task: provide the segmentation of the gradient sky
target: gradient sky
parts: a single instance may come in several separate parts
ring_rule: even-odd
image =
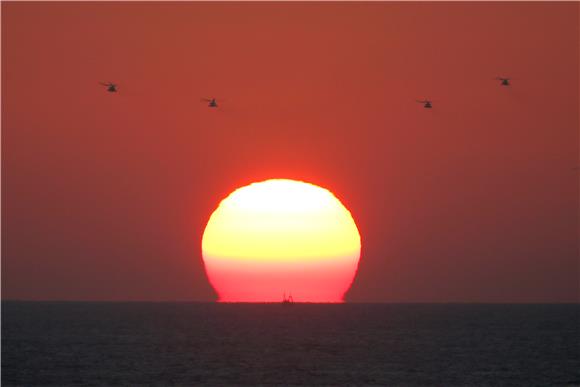
[[[346,300],[398,302],[567,302],[579,300],[578,199],[579,99],[579,2],[557,3],[22,3],[2,2],[2,298],[68,300],[212,300],[216,298],[205,276],[199,247],[204,226],[221,199],[239,186],[270,178],[290,178],[311,182],[331,190],[351,211],[363,238],[360,271]],[[210,110],[199,99],[213,96],[223,99],[222,109]],[[119,94],[106,93],[98,81],[119,82]],[[513,88],[500,87],[494,76],[513,76]],[[431,97],[436,107],[429,112],[414,100]]]

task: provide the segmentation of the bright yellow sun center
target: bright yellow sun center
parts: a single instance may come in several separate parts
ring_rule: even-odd
[[[275,301],[279,299],[283,291],[293,292],[295,300],[340,302],[355,274],[360,254],[360,236],[350,213],[330,191],[308,183],[280,179],[251,184],[235,191],[222,201],[210,218],[202,238],[202,251],[207,272],[211,282],[223,301]]]

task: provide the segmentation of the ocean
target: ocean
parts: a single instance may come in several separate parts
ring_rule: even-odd
[[[580,386],[580,305],[576,304],[265,304],[67,302],[27,302],[5,301],[2,305],[1,386],[63,386],[142,385],[165,386],[317,385],[456,386]]]

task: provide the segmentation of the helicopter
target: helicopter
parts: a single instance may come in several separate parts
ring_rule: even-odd
[[[206,98],[202,98],[203,103],[204,102],[208,102],[208,107],[213,108],[217,108],[218,106],[216,99],[217,98],[212,98],[210,99]]]
[[[107,87],[107,91],[110,92],[117,92],[117,85],[111,82],[106,83],[100,82],[98,82],[102,85]]]
[[[508,78],[496,77],[495,80],[497,80],[501,81],[500,84],[500,85],[505,86],[510,86],[510,78]]]
[[[416,100],[416,102],[424,104],[424,108],[432,108],[432,101],[426,99],[424,100]]]

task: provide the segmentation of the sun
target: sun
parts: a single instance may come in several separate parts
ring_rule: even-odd
[[[328,190],[306,182],[283,179],[275,179],[254,183],[237,189],[222,201],[209,219],[202,238],[202,254],[207,275],[221,302],[280,302],[285,294],[291,295],[296,302],[343,302],[344,295],[351,285],[357,270],[360,257],[361,241],[359,233],[351,214],[339,200]]]

